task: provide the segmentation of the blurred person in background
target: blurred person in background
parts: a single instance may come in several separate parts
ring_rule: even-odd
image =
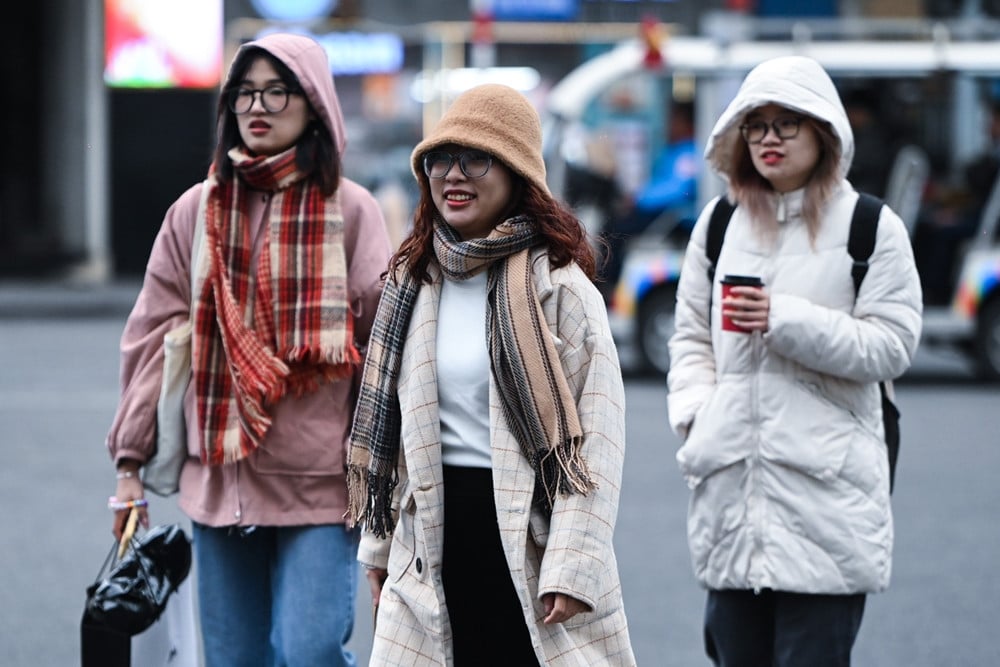
[[[847,178],[858,191],[868,193],[878,197],[884,197],[888,178],[892,165],[894,153],[893,142],[886,127],[879,121],[877,99],[872,91],[864,89],[857,89],[844,96],[844,106],[855,141],[855,153]]]
[[[928,205],[923,208],[914,236],[914,247],[924,284],[926,302],[930,304],[948,304],[951,300],[957,280],[956,270],[963,246],[975,236],[981,225],[983,213],[1000,174],[1000,99],[986,102],[987,117],[983,150],[964,165],[958,187],[940,187],[930,192]]]
[[[355,665],[354,656],[345,648],[353,627],[357,574],[358,531],[347,527],[346,448],[364,350],[380,294],[381,276],[391,251],[382,215],[371,193],[341,175],[345,140],[343,119],[324,49],[306,37],[276,34],[240,46],[221,92],[218,108],[218,141],[207,179],[188,190],[170,208],[152,249],[143,285],[122,336],[122,395],[107,442],[119,478],[114,501],[123,504],[143,498],[144,488],[138,472],[155,448],[164,334],[193,316],[192,375],[185,402],[189,451],[179,481],[179,506],[192,519],[202,640],[206,665]],[[194,231],[199,217],[206,239],[201,262],[192,261]],[[127,512],[118,511],[113,532],[120,538]],[[192,270],[199,294],[192,310]]]
[[[593,283],[596,259],[581,225],[547,190],[539,116],[524,95],[503,85],[482,85],[461,94],[411,156],[421,193],[412,230],[393,258],[373,330],[351,441],[349,473],[350,519],[364,526],[359,560],[366,565],[377,619],[371,665],[415,666],[634,665],[612,540],[618,506],[625,446],[624,395],[621,373],[603,302]]]
[[[606,293],[613,292],[621,275],[629,240],[644,232],[651,224],[662,216],[670,216],[676,231],[686,238],[697,216],[697,185],[702,163],[695,143],[694,110],[692,103],[675,102],[670,106],[668,141],[655,159],[649,179],[625,207],[625,212],[610,218],[604,234],[608,247],[604,273]]]
[[[692,492],[688,520],[689,545],[696,578],[708,590],[704,621],[705,650],[716,665],[727,667],[848,667],[868,594],[887,589],[891,573],[893,534],[888,456],[884,435],[879,382],[900,376],[909,366],[917,349],[921,327],[921,291],[907,232],[897,214],[882,205],[867,275],[856,292],[847,244],[857,193],[845,177],[854,152],[852,132],[834,84],[816,60],[795,56],[768,60],[752,70],[713,128],[705,159],[727,182],[729,200],[736,204],[713,275],[706,250],[709,221],[718,199],[709,203],[697,221],[686,252],[677,295],[676,332],[670,342],[668,411],[671,425],[683,441],[676,460]],[[733,287],[733,295],[722,299],[720,283],[727,274],[759,277],[764,287]],[[722,327],[726,317],[740,330]]]

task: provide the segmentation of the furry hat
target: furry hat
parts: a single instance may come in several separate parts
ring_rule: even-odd
[[[513,171],[548,194],[545,165],[542,155],[542,134],[539,116],[525,96],[508,86],[497,84],[484,84],[464,92],[456,99],[430,134],[416,146],[411,156],[411,165],[414,175],[419,179],[426,179],[422,163],[424,154],[443,145],[456,144],[486,151],[498,159]]]

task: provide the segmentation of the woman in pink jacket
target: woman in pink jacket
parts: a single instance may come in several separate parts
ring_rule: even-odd
[[[344,648],[353,628],[358,532],[346,528],[345,449],[355,401],[357,378],[391,248],[384,222],[371,193],[340,175],[345,142],[344,123],[324,50],[310,38],[273,34],[240,47],[222,90],[218,108],[218,141],[207,179],[184,193],[168,212],[151,252],[144,283],[122,337],[122,397],[107,442],[118,476],[116,498],[121,504],[144,496],[139,470],[155,450],[157,404],[163,368],[163,335],[193,315],[192,374],[185,401],[188,455],[179,478],[179,506],[192,519],[202,635],[207,665],[354,665],[354,657]],[[204,230],[204,247],[192,262],[196,220]],[[126,512],[115,513],[114,533],[121,535]]]

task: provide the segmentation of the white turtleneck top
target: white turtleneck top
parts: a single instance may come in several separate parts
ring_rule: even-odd
[[[487,468],[491,467],[489,397],[490,375],[490,361],[487,347],[485,317],[487,302],[487,271],[482,271],[471,278],[461,281],[443,279],[439,309],[436,343],[437,377],[443,461],[446,465]]]

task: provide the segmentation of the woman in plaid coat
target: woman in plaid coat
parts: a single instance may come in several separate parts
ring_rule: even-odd
[[[378,616],[371,665],[634,665],[612,541],[618,505],[624,450],[624,399],[621,375],[601,296],[593,284],[594,259],[580,224],[546,189],[538,115],[524,97],[506,86],[486,85],[460,95],[432,133],[413,152],[412,165],[422,190],[412,233],[394,257],[374,326],[352,435],[349,466],[350,518],[365,526],[359,558],[367,567]]]

